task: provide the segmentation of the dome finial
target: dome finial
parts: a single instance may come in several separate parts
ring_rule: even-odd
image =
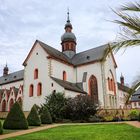
[[[70,22],[69,13],[69,8],[67,8],[67,22],[69,23]]]

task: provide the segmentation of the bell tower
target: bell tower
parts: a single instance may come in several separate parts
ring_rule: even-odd
[[[73,30],[72,25],[70,21],[69,15],[69,11],[68,9],[67,16],[67,20],[65,26],[65,32],[61,37],[62,52],[70,58],[72,58],[76,53],[76,38],[74,34],[73,32],[72,34],[72,28]]]
[[[3,76],[4,76],[8,75],[9,67],[8,69],[7,62],[3,70]]]

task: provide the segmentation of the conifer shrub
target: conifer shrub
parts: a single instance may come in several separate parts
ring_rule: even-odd
[[[63,119],[63,115],[62,112],[63,108],[65,105],[67,101],[67,100],[63,93],[55,92],[57,93],[53,93],[47,96],[46,97],[45,99],[46,101],[43,106],[46,106],[50,113],[52,118],[53,122],[57,122],[58,119],[61,120]]]
[[[52,124],[52,118],[50,113],[47,107],[45,106],[43,106],[41,112],[41,123],[44,124]]]
[[[0,123],[0,135],[3,134],[3,128],[1,120]]]
[[[34,106],[32,107],[30,112],[27,118],[28,124],[30,126],[40,126],[41,124],[40,116],[39,115],[37,110],[36,105],[32,105]]]
[[[5,129],[28,129],[28,123],[22,110],[21,107],[18,102],[15,102],[7,116],[7,117],[4,122],[3,127]]]

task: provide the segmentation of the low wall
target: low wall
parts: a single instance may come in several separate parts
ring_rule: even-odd
[[[102,115],[106,114],[107,115],[108,113],[108,116],[111,115],[118,113],[118,114],[122,114],[123,116],[127,116],[130,112],[132,110],[138,110],[140,113],[140,109],[102,109],[98,111],[97,114]],[[0,119],[2,119],[6,118],[6,117],[8,113],[9,112],[0,112]],[[25,111],[27,112],[24,112],[26,119],[27,117],[29,113],[30,112]]]
[[[104,114],[108,115],[107,114],[109,115],[107,116],[115,114],[119,114],[123,116],[128,116],[129,115],[131,110],[136,110],[140,112],[140,109],[104,109],[100,110],[96,113],[99,115],[104,116]]]

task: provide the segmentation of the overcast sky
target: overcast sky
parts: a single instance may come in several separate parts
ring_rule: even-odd
[[[2,76],[2,70],[6,62],[7,61],[10,72],[14,72],[23,68],[22,64],[24,60],[36,39],[40,40],[51,46],[61,50],[60,39],[61,36],[64,32],[64,27],[66,20],[67,6],[70,10],[70,19],[73,26],[73,31],[77,38],[77,52],[85,50],[105,44],[112,41],[115,41],[118,36],[120,30],[119,26],[109,21],[112,21],[118,17],[112,12],[111,8],[115,9],[128,2],[132,0],[77,0],[14,0],[0,0],[0,72]],[[128,49],[125,52],[121,51],[115,55],[116,61],[118,65],[117,72],[118,80],[122,72],[125,78],[125,82],[130,84],[134,79],[136,75],[140,75],[140,64],[139,60],[140,56],[140,48],[136,48]]]

